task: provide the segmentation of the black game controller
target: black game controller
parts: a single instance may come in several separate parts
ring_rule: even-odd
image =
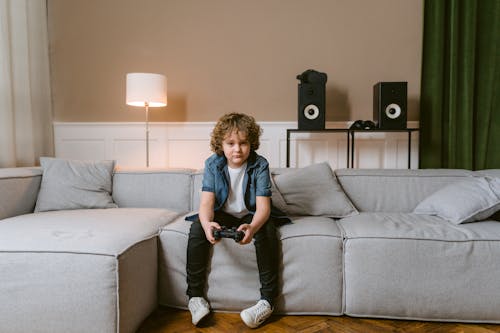
[[[360,130],[365,130],[376,129],[377,127],[377,126],[373,121],[367,120],[356,120],[350,127],[349,129]]]
[[[229,229],[224,226],[222,226],[220,230],[216,228],[213,232],[213,237],[214,235],[215,240],[219,240],[221,238],[232,238],[236,241],[234,242],[239,242],[243,239],[245,235],[243,231],[236,231],[238,230],[234,227],[230,228]]]

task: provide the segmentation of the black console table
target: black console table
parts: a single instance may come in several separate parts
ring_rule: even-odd
[[[389,132],[387,133],[396,132],[408,132],[408,170],[411,166],[411,139],[412,133],[420,130],[417,128],[407,128],[405,129],[320,129],[316,130],[296,129],[287,129],[287,133],[286,164],[287,169],[290,165],[290,137],[291,133],[329,133],[333,132],[338,133],[345,133],[347,138],[347,150],[346,159],[348,168],[354,168],[355,138],[355,134],[360,133]]]

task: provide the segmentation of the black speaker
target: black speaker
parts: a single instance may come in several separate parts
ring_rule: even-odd
[[[407,82],[380,82],[374,85],[373,104],[373,120],[378,124],[378,128],[383,129],[407,129]]]
[[[298,86],[298,129],[311,130],[325,129],[325,89],[327,78],[327,74],[312,70],[308,70],[297,76],[297,79],[301,81]]]

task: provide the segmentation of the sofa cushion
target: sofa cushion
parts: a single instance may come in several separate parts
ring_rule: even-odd
[[[343,219],[338,222],[344,231],[346,237],[350,239],[363,238],[404,239],[429,240],[454,242],[459,242],[477,240],[491,240],[500,241],[500,224],[496,221],[490,220],[471,224],[455,225],[436,216],[426,215],[421,215],[410,213],[360,213],[359,215]]]
[[[158,232],[160,227],[172,221],[178,214],[162,209],[141,209],[120,208],[116,209],[102,209],[55,211],[36,213],[4,219],[0,225],[0,276],[1,296],[6,296],[5,301],[0,302],[0,331],[16,333],[27,332],[88,332],[117,333],[136,332],[142,322],[157,306],[157,266]]]
[[[9,217],[33,212],[36,202],[40,186],[42,175],[42,171],[40,167],[19,168],[0,168],[0,220]]]
[[[0,251],[16,251],[27,252],[32,251],[55,252],[88,253],[110,255],[118,255],[127,249],[130,245],[157,235],[161,227],[169,223],[176,218],[179,214],[163,209],[133,208],[116,208],[114,209],[94,209],[41,212],[13,217],[3,220],[0,224]]]
[[[276,313],[297,314],[311,314],[338,315],[342,313],[342,233],[333,219],[322,217],[292,217],[292,223],[286,224],[278,228],[281,243],[280,250],[280,277],[281,293],[276,302]],[[208,298],[214,310],[238,311],[255,303],[258,299],[260,286],[254,244],[242,246],[231,239],[223,239],[213,248],[208,278]],[[186,287],[186,251],[190,224],[181,217],[174,222],[163,227],[160,234],[159,273],[159,292],[160,304],[174,307],[185,308],[187,304]]]
[[[43,172],[42,181],[35,208],[35,212],[70,209],[97,208],[109,208],[118,207],[113,202],[111,195],[112,185],[112,176],[114,165],[114,161],[85,161],[73,160],[45,157],[41,157],[40,161]]]
[[[360,212],[401,212],[410,213],[424,199],[433,193],[447,185],[464,179],[472,176],[474,172],[465,170],[445,169],[337,169],[335,173],[339,182],[347,195]]]
[[[497,262],[500,255],[500,223],[492,221],[455,225],[436,216],[396,213],[362,213],[359,215],[341,220],[339,223],[344,232],[345,313],[351,316],[395,318],[400,319],[493,322],[500,322],[500,299],[497,292],[500,288],[500,267]]]
[[[357,214],[357,211],[343,191],[331,169],[327,163],[321,163],[279,174],[274,174],[272,178],[273,182],[273,205],[290,216],[319,216],[340,218]]]
[[[192,187],[193,169],[161,169],[147,168],[133,169],[129,168],[125,169],[116,167],[113,179],[113,191],[112,196],[114,201],[119,207],[150,208],[163,208],[179,212],[187,212],[191,210],[192,204]]]
[[[500,210],[500,178],[478,177],[472,177],[459,182],[451,184],[437,191],[425,199],[415,208],[414,212],[418,214],[436,215],[453,223],[458,224],[483,220],[493,215],[496,211]]]

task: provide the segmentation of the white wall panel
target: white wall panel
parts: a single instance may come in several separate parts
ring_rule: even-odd
[[[146,167],[146,139],[112,139],[112,152],[109,158],[116,160],[117,164],[129,167]],[[157,138],[152,138],[149,142],[149,147],[150,153],[149,157],[151,166],[156,165],[160,165],[164,163],[165,159],[160,148],[161,145]]]
[[[146,163],[146,136],[144,123],[66,123],[58,122],[54,124],[55,150],[57,157],[76,159],[115,159],[118,165],[126,167],[144,167]],[[210,122],[200,123],[150,123],[149,159],[151,168],[202,168],[204,160],[211,154],[209,142],[214,123]],[[355,138],[354,168],[407,168],[408,152],[408,133],[386,133],[382,132],[364,133],[357,132]],[[347,168],[347,134],[336,132],[314,133],[292,133],[290,137],[290,167],[302,167],[315,163],[326,161],[334,168]],[[259,122],[264,131],[261,140],[261,146],[258,152],[266,157],[272,167],[286,167],[286,128],[296,128],[296,122]],[[418,132],[413,132],[412,137],[411,168],[418,168]],[[326,124],[330,128],[347,128],[349,123]],[[413,127],[419,124],[408,124]]]
[[[391,160],[386,158],[386,150],[385,152],[386,141],[382,139],[372,139],[374,138],[368,140],[364,139],[357,140],[354,155],[354,168],[384,168],[385,165],[392,169]]]
[[[205,159],[213,153],[209,149],[209,140],[169,140],[168,147],[168,158],[167,163],[168,167],[179,168],[183,168],[187,167],[197,169],[203,168]]]
[[[87,138],[67,138],[61,140],[60,149],[60,156],[64,156],[65,158],[76,159],[106,159],[105,144],[105,139]]]

